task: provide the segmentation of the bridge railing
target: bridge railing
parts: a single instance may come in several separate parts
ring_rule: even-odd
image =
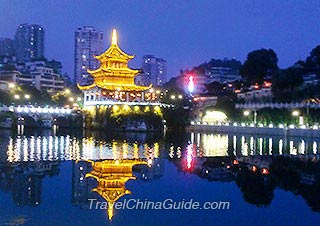
[[[25,106],[1,106],[0,109],[1,112],[7,112],[24,113],[29,114],[27,113],[46,114],[71,114],[73,110],[68,108],[49,107],[43,107]]]

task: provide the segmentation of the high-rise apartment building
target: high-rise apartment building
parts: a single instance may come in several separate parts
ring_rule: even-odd
[[[44,39],[45,32],[43,27],[40,25],[34,24],[28,25],[30,24],[21,24],[17,29],[16,33],[15,34],[14,43],[15,53],[18,61],[30,61],[34,59],[38,59],[44,57],[44,52],[45,48]]]
[[[143,55],[142,71],[143,69],[142,82],[140,82],[146,85],[151,84],[155,86],[159,86],[163,85],[166,81],[166,73],[167,69],[166,62],[165,60],[161,58],[157,58],[153,55],[145,55],[144,57]]]
[[[14,50],[14,43],[12,39],[10,38],[0,38],[0,56],[13,56],[15,51]]]
[[[75,83],[87,84],[92,82],[92,76],[87,73],[87,69],[93,70],[99,68],[99,61],[92,56],[97,56],[101,54],[103,49],[103,32],[97,31],[94,27],[90,26],[86,26],[82,28],[78,28],[75,32],[75,51],[74,55],[75,59],[74,66],[74,79]]]

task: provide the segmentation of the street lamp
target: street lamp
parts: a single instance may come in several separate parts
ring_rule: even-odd
[[[73,102],[75,100],[73,99],[75,98],[71,97],[70,96],[69,101]]]
[[[295,118],[296,117],[300,115],[299,111],[296,110],[292,112],[292,114]]]
[[[257,113],[255,109],[253,112],[253,122],[255,126],[257,123]],[[248,110],[246,110],[243,112],[244,116],[249,116],[250,115],[250,111]]]
[[[175,95],[171,95],[171,99],[173,100],[177,97]]]
[[[70,94],[71,93],[70,89],[65,89],[65,91],[63,91],[67,94]]]
[[[78,102],[81,101],[81,97],[77,97],[77,100]]]
[[[298,117],[298,123],[300,126],[304,125],[304,119],[302,115],[300,115],[300,112],[296,110],[292,112],[292,116],[297,117]]]
[[[8,86],[10,89],[15,88],[15,84],[13,83],[9,83]]]
[[[20,96],[16,94],[14,95],[14,99],[18,99],[16,100],[20,99]]]
[[[24,97],[26,99],[30,99],[30,95],[29,94],[25,94]]]

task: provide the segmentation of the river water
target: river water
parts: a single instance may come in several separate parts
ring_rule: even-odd
[[[112,225],[116,226],[133,225],[141,226],[198,225],[320,225],[320,140],[310,138],[244,135],[239,134],[171,133],[162,134],[144,133],[124,133],[113,134],[105,132],[75,131],[24,131],[19,133],[8,130],[0,130],[0,208],[0,225]],[[198,208],[189,208],[192,203],[198,203]]]

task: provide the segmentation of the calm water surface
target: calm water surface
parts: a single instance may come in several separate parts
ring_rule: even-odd
[[[206,225],[320,225],[320,140],[307,138],[276,137],[234,134],[173,134],[169,133],[163,135],[138,133],[114,134],[97,133],[78,131],[25,131],[21,135],[7,130],[0,130],[0,225],[100,225],[129,226]],[[156,202],[168,199],[179,201],[192,199],[201,203],[225,201],[230,203],[230,209],[202,210],[163,210],[93,209],[89,209],[92,198],[101,202],[108,201],[110,206],[131,199]]]

